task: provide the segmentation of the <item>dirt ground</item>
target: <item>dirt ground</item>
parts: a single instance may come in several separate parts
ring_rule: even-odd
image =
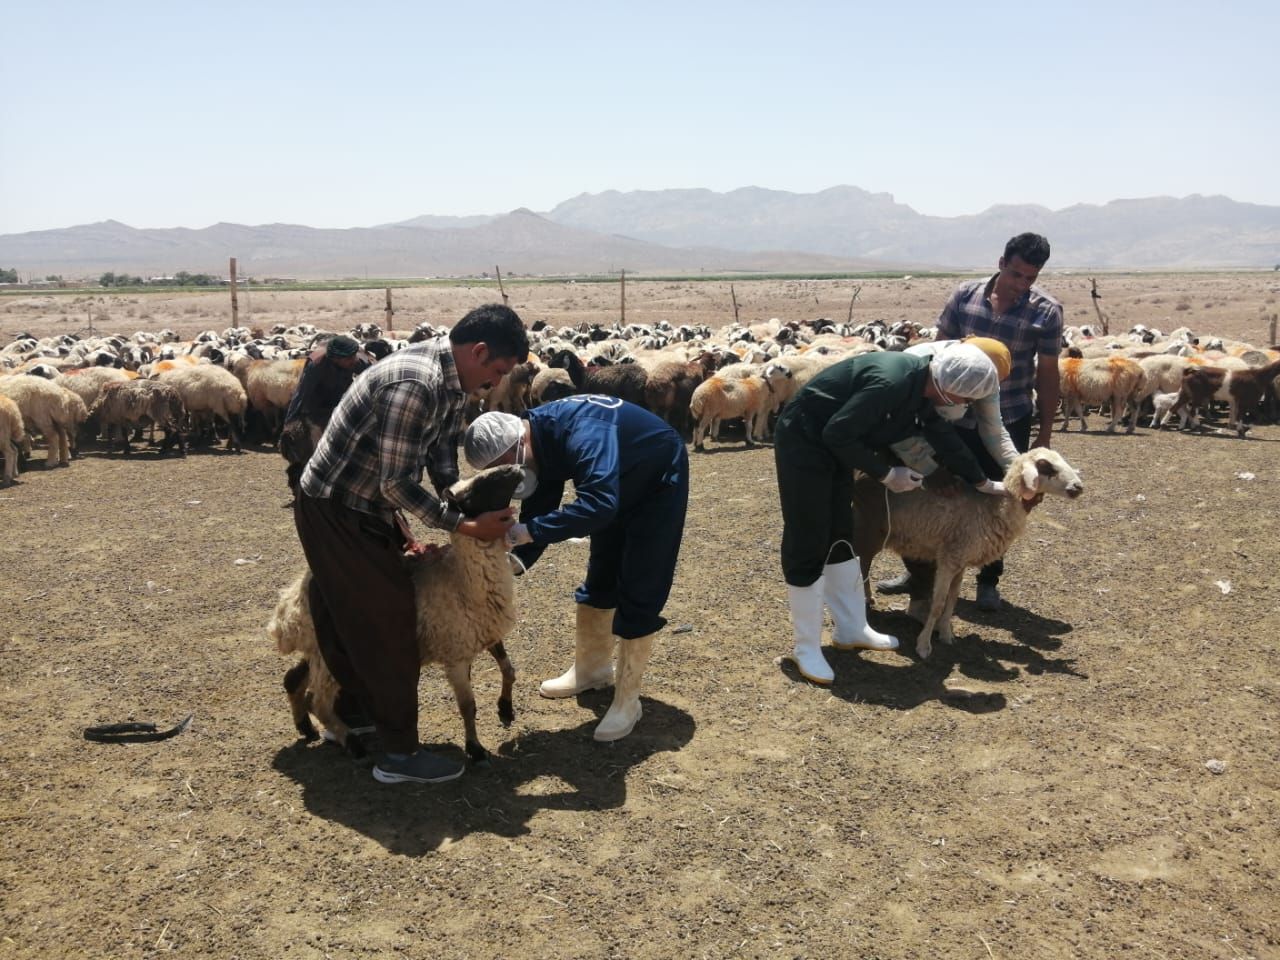
[[[828,650],[837,682],[820,690],[774,661],[790,647],[771,450],[723,443],[692,459],[692,504],[677,579],[645,688],[643,720],[631,736],[612,745],[590,739],[609,693],[542,701],[536,683],[563,670],[571,658],[572,590],[585,566],[585,545],[556,545],[517,587],[522,619],[507,644],[519,671],[514,726],[498,724],[496,667],[477,661],[480,733],[494,760],[441,787],[383,786],[335,747],[298,742],[280,683],[288,661],[262,635],[276,595],[302,564],[276,453],[195,451],[186,460],[85,450],[68,470],[32,468],[0,495],[0,705],[0,957],[498,957],[1267,958],[1280,956],[1278,701],[1280,427],[1260,426],[1248,439],[1163,432],[1060,434],[1054,444],[1085,476],[1082,498],[1043,504],[1008,557],[1004,612],[977,612],[969,574],[958,606],[955,645],[935,644],[933,657]],[[1270,275],[1104,279],[1103,293],[1123,322],[1170,322],[1259,343],[1280,282]],[[854,312],[933,315],[954,281],[868,283]],[[764,316],[845,315],[849,284],[784,300],[785,284],[735,289]],[[443,676],[430,670],[420,683],[422,739],[461,757],[462,727]],[[161,744],[102,745],[81,739],[85,725],[137,719],[168,726],[191,713],[191,729]],[[1045,284],[1067,302],[1069,323],[1088,319],[1088,279],[1057,276]],[[567,284],[517,308],[536,317],[584,295]],[[914,625],[881,597],[874,624],[910,638]],[[470,290],[421,308],[444,321],[462,315]],[[3,333],[40,319],[0,305]],[[124,329],[164,326],[167,306],[136,304],[153,318]],[[713,291],[689,284],[679,302],[718,301]],[[892,574],[896,562],[881,556],[872,575]],[[706,307],[666,315],[714,318]]]

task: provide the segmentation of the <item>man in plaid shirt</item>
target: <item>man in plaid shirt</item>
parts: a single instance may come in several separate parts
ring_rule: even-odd
[[[415,598],[410,572],[403,559],[407,541],[396,521],[396,510],[411,512],[429,525],[489,541],[505,536],[515,517],[511,507],[467,519],[440,498],[444,489],[458,479],[457,456],[467,393],[492,385],[528,356],[528,335],[517,313],[496,303],[472,310],[445,336],[400,350],[368,368],[343,396],[304,471],[295,505],[295,525],[312,574],[309,596],[318,647],[343,692],[339,708],[345,719],[357,709],[372,719],[385,754],[373,769],[379,782],[440,782],[461,776],[462,766],[420,748],[418,737],[418,659]],[[435,492],[420,483],[424,467]]]
[[[1002,421],[1017,451],[1024,452],[1031,446],[1049,447],[1059,400],[1058,362],[1063,324],[1061,304],[1034,284],[1050,253],[1049,242],[1036,233],[1024,233],[1009,239],[994,276],[961,284],[951,295],[938,320],[937,340],[958,340],[968,336],[990,337],[1006,344],[1012,361],[1009,375],[1000,385]],[[1002,557],[978,571],[976,606],[985,611],[999,610],[1002,604],[997,585],[1004,568]],[[960,421],[957,431],[978,459],[989,479],[1002,479],[1003,471],[986,449],[973,422]],[[915,589],[911,573],[876,584],[880,592],[897,593]],[[1038,430],[1034,445],[1030,441],[1034,409],[1038,409]]]

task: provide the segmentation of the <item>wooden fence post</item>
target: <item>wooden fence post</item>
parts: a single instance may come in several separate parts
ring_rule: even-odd
[[[847,324],[851,324],[854,304],[860,292],[862,284],[859,284],[854,290],[849,304],[847,318]]]
[[[231,323],[232,327],[238,327],[237,273],[237,262],[235,257],[231,257],[229,268],[232,318]]]
[[[394,334],[393,319],[394,312],[392,304],[392,296],[391,288],[385,288],[385,321],[388,334]]]
[[[1274,348],[1277,344],[1277,322],[1280,317],[1277,313],[1272,313],[1269,323],[1269,336],[1268,345]]]
[[[731,296],[733,308],[735,325],[737,324],[739,319],[739,310],[738,303],[736,299],[736,293],[733,285],[731,282]]]
[[[497,278],[504,305],[509,305],[509,299],[503,286],[500,270],[499,266],[495,266],[495,271]]]

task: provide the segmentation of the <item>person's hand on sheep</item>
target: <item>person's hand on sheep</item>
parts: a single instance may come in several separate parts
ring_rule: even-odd
[[[1003,483],[987,479],[981,483],[974,486],[975,490],[981,493],[997,496],[1001,496],[1006,495],[1007,491]]]
[[[486,512],[472,518],[465,518],[456,528],[456,532],[484,541],[491,541],[505,537],[510,527],[515,523],[514,508],[508,507],[501,510]]]
[[[921,486],[923,478],[920,474],[904,466],[896,466],[891,468],[881,482],[893,492],[898,493],[904,493],[916,489]]]
[[[506,541],[509,548],[532,542],[532,538],[526,525],[516,522],[506,531]]]

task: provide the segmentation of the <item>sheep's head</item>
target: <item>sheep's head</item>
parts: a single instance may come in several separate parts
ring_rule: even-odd
[[[1030,500],[1042,494],[1055,495],[1075,499],[1083,492],[1084,485],[1077,471],[1058,453],[1050,449],[1037,447],[1019,455],[1010,466],[1004,481],[1006,488],[1024,500]]]
[[[474,517],[484,513],[503,509],[509,505],[523,475],[522,467],[516,465],[500,465],[480,471],[472,477],[456,482],[445,491],[445,499],[467,517]]]

